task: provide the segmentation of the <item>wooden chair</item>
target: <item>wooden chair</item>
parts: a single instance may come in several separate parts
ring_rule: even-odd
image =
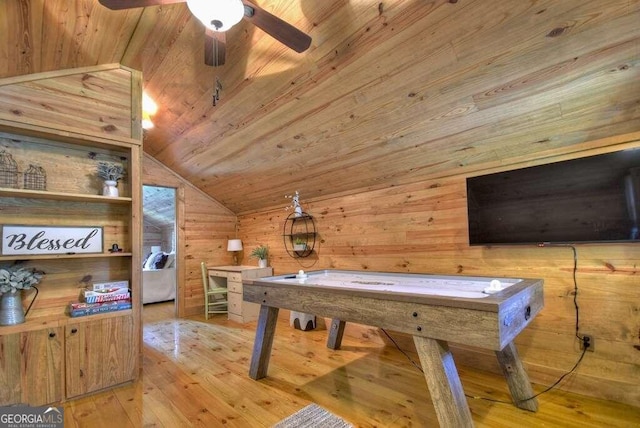
[[[209,314],[223,314],[228,312],[228,305],[227,296],[228,290],[226,286],[222,287],[211,283],[207,268],[205,262],[201,262],[201,267],[205,301],[205,317],[208,321]]]

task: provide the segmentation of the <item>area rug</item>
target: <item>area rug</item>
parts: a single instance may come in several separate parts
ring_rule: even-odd
[[[310,404],[297,412],[275,424],[272,428],[353,428],[353,425],[336,416],[320,406],[316,404]]]

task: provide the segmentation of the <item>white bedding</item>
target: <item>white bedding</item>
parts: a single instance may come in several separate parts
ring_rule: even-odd
[[[142,273],[142,292],[143,304],[173,300],[175,299],[176,289],[176,272],[175,268],[167,268],[163,269],[144,269]]]

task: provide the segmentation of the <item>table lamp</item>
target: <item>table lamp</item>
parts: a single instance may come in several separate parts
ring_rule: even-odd
[[[237,251],[238,252],[243,250],[242,241],[239,239],[229,239],[228,242],[227,251],[232,252],[233,252],[233,261],[234,265],[238,265]]]

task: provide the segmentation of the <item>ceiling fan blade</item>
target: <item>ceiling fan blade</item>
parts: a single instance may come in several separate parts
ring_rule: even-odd
[[[226,38],[224,32],[217,32],[209,29],[205,29],[205,46],[204,50],[205,54],[205,64],[211,66],[220,66],[225,64],[226,48]]]
[[[244,19],[248,20],[268,34],[285,45],[297,52],[303,52],[309,48],[312,40],[310,36],[299,30],[285,21],[279,18],[250,2],[243,0],[242,2],[245,7],[245,14]]]
[[[100,4],[110,9],[114,10],[118,10],[151,6],[167,5],[168,4],[183,3],[187,0],[99,0]]]

